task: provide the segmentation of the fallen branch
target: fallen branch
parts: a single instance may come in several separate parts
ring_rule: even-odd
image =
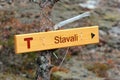
[[[58,29],[65,25],[73,22],[83,18],[89,16],[90,16],[90,12],[86,12],[84,13],[79,15],[69,19],[62,21],[58,23],[54,26],[54,30]]]

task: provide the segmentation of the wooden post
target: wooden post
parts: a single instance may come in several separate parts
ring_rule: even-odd
[[[39,53],[40,55],[37,59],[37,64],[38,68],[36,74],[36,80],[50,80],[50,65],[51,67],[50,60],[51,52],[49,51],[44,51]]]
[[[36,80],[50,80],[50,74],[51,60],[51,53],[54,52],[50,50],[48,51],[37,52],[40,54],[38,58],[37,59],[37,67],[36,76]],[[51,30],[55,29],[53,27],[54,25],[50,18],[52,9],[55,3],[59,1],[60,0],[41,0],[39,3],[39,4],[41,8],[41,13],[40,18],[41,16],[40,22],[41,26],[39,27],[43,27],[43,31]]]

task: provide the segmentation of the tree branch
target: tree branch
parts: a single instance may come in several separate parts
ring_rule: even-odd
[[[83,18],[89,16],[90,16],[90,12],[86,12],[84,13],[74,17],[60,22],[55,25],[54,28],[55,30],[61,28],[63,26],[73,22]]]

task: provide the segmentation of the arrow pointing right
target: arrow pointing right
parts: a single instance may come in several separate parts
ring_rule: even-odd
[[[94,38],[95,36],[95,34],[93,33],[91,33],[91,38]]]

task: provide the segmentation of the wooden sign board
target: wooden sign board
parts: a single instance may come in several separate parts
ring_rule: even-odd
[[[18,53],[22,53],[36,51],[44,50],[48,50],[58,48],[73,46],[86,45],[84,44],[98,43],[99,41],[99,37],[98,26],[93,26],[89,27],[77,28],[62,30],[59,30],[46,32],[32,33],[29,34],[15,35],[15,52]]]

